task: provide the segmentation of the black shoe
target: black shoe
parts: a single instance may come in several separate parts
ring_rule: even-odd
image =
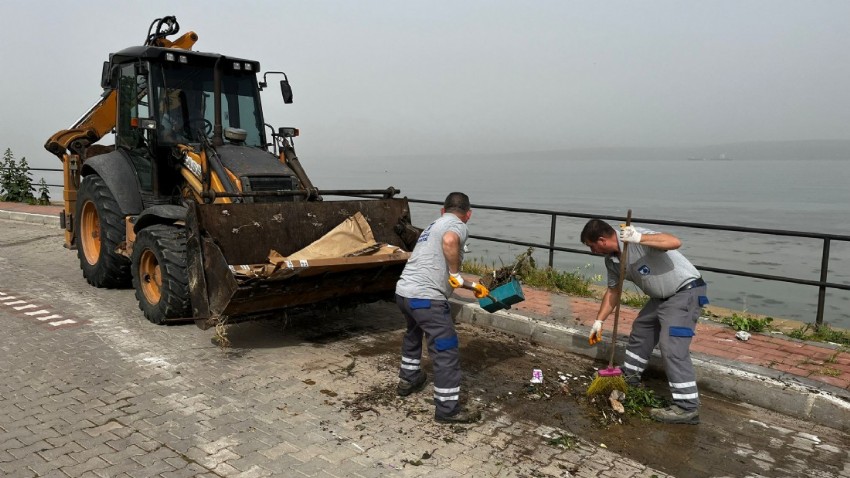
[[[435,419],[438,423],[449,424],[464,424],[473,423],[481,419],[481,411],[462,408],[461,410],[453,415],[445,417],[439,415],[435,413]]]
[[[633,388],[645,388],[641,380],[640,375],[630,374],[624,374],[624,379],[628,387]]]
[[[669,424],[699,424],[700,422],[698,409],[690,411],[684,410],[676,405],[672,405],[665,408],[652,408],[650,411],[650,417],[656,421]]]
[[[398,396],[405,397],[421,390],[424,388],[427,378],[427,373],[421,372],[418,379],[414,380],[413,382],[409,382],[403,379],[399,379],[397,387],[397,392]]]

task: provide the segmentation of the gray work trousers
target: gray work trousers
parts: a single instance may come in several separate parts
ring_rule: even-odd
[[[689,351],[696,324],[703,303],[707,303],[705,285],[678,292],[667,299],[650,299],[635,319],[629,339],[623,369],[628,382],[638,381],[646,367],[655,345],[659,346],[672,397],[672,402],[684,410],[691,411],[699,407],[699,397],[694,370]]]
[[[396,302],[407,322],[407,329],[403,338],[401,354],[402,358],[399,375],[401,379],[412,382],[420,376],[423,334],[427,341],[429,355],[432,361],[434,372],[434,398],[437,416],[444,417],[452,416],[460,411],[459,400],[461,376],[459,357],[459,342],[450,311],[449,303],[445,300],[411,299],[396,295]]]

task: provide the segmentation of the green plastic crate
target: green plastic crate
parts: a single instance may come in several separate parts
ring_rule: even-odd
[[[521,302],[525,299],[520,283],[514,276],[511,281],[496,288],[490,291],[490,295],[495,301],[488,297],[479,299],[479,306],[490,313],[504,309],[509,309],[511,305]]]

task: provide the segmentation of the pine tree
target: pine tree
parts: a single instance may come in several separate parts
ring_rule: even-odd
[[[25,157],[23,157],[17,169],[15,184],[17,199],[18,202],[35,202],[35,189],[33,182],[32,175]]]
[[[48,187],[44,178],[42,178],[39,184],[38,193],[39,196],[37,202],[40,205],[50,205],[50,198],[49,194]]]
[[[12,191],[15,174],[17,167],[13,154],[10,148],[7,148],[0,163],[0,199],[4,200],[10,200],[8,197]]]
[[[35,188],[32,182],[32,176],[27,162],[25,157],[21,159],[20,164],[16,161],[10,148],[7,148],[0,163],[0,200],[15,202],[26,202],[35,203],[36,199],[34,195]]]

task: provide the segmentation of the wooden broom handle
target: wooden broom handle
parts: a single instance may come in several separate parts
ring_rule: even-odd
[[[628,244],[630,243],[623,241],[623,249],[620,258],[619,274],[616,291],[617,293],[617,303],[614,312],[614,322],[612,334],[612,340],[610,356],[608,367],[612,368],[614,363],[616,339],[618,330],[618,324],[622,291],[624,282],[625,268],[628,257]],[[627,209],[626,226],[630,226],[632,213],[631,209]]]

